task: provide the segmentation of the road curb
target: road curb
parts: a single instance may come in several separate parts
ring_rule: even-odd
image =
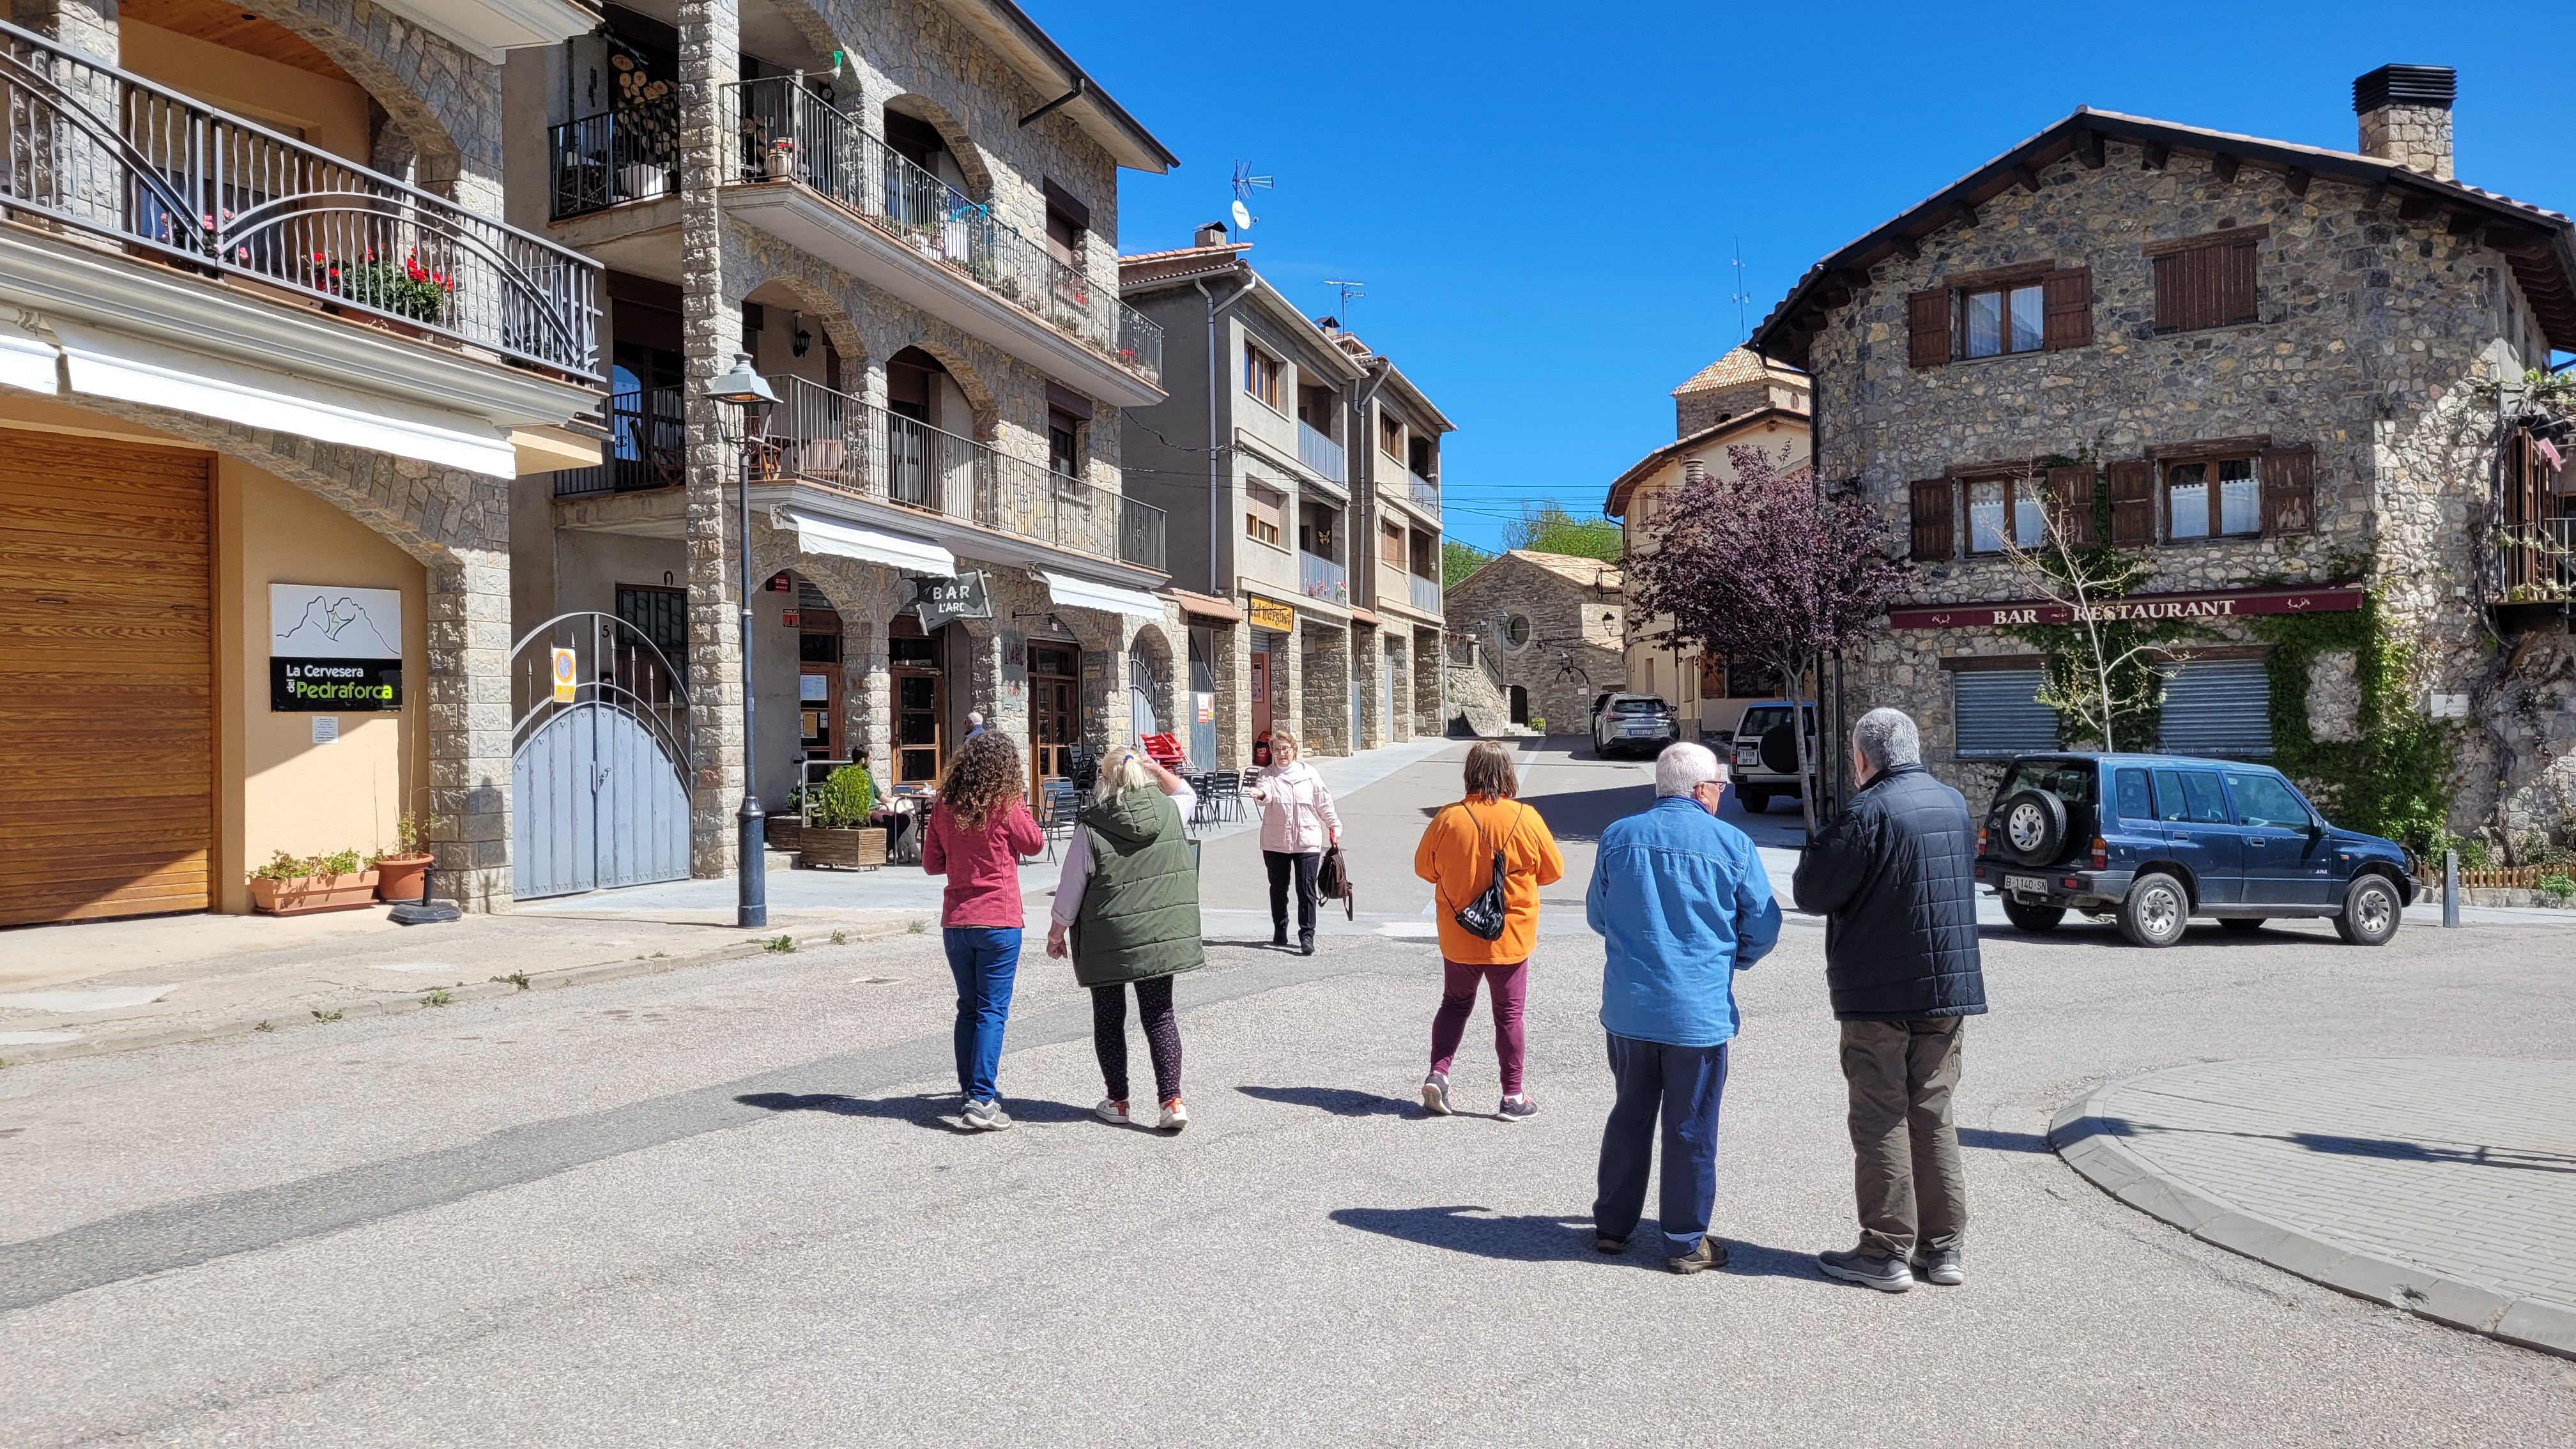
[[[308,1007],[244,1013],[168,1028],[0,1049],[0,1064],[11,1067],[328,1024],[339,1021],[384,1017],[478,1000],[622,980],[764,954],[767,948],[755,939],[689,953],[593,964],[490,978],[482,982],[383,994],[351,1001],[324,1018]],[[794,937],[798,949],[830,944],[833,929],[846,936],[842,944],[856,944],[913,934],[909,925],[866,930],[839,927],[803,934],[776,932]]]
[[[2176,1179],[2125,1146],[2102,1108],[2110,1093],[2151,1073],[2102,1083],[2063,1109],[2048,1127],[2049,1144],[2070,1167],[2109,1195],[2196,1238],[2355,1297],[2401,1309],[2438,1323],[2576,1360],[2576,1307],[2530,1297],[2510,1297],[2493,1289],[2347,1247],[2236,1206]]]

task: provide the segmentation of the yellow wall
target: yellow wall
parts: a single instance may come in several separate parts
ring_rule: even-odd
[[[246,872],[281,849],[302,856],[355,847],[362,852],[393,848],[398,816],[425,808],[428,779],[425,734],[427,572],[423,565],[358,521],[292,484],[235,459],[220,458],[217,469],[219,643],[218,728],[226,756],[218,778],[237,804],[220,826],[219,909],[247,910]],[[268,586],[275,582],[397,589],[403,594],[403,702],[398,712],[340,714],[338,741],[316,746],[310,737],[314,715],[270,711]]]
[[[120,27],[119,48],[123,67],[159,84],[259,123],[299,131],[305,142],[362,165],[370,159],[368,97],[360,86],[129,20]]]

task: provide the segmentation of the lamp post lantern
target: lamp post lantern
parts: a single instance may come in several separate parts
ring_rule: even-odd
[[[738,533],[741,677],[743,724],[743,794],[738,813],[738,928],[754,928],[766,926],[764,838],[766,825],[756,791],[753,664],[754,641],[752,575],[749,541],[753,430],[779,399],[753,367],[749,353],[739,353],[730,370],[708,382],[707,395],[718,404],[738,409],[741,422]]]

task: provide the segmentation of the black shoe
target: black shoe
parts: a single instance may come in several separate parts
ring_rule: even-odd
[[[1613,1237],[1596,1233],[1594,1244],[1595,1251],[1604,1255],[1617,1255],[1625,1252],[1628,1245],[1628,1239],[1621,1237]]]
[[[1315,949],[1315,937],[1312,931],[1301,931],[1299,938],[1299,953],[1304,956],[1313,956]]]
[[[1686,1275],[1725,1267],[1729,1261],[1725,1246],[1712,1237],[1704,1236],[1691,1254],[1667,1259],[1666,1268],[1673,1273]]]
[[[1900,1293],[1909,1290],[1915,1281],[1906,1263],[1896,1258],[1873,1255],[1857,1248],[1849,1251],[1829,1251],[1818,1255],[1816,1261],[1820,1270],[1832,1278],[1889,1293]]]
[[[1271,946],[1283,948],[1288,945],[1287,927],[1283,924],[1274,926],[1274,934]]]

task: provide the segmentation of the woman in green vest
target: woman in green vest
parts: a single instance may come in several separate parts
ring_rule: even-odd
[[[1127,986],[1134,987],[1161,1104],[1158,1129],[1177,1133],[1189,1120],[1180,1093],[1181,1047],[1173,1005],[1173,976],[1204,964],[1196,861],[1182,824],[1197,802],[1189,786],[1141,751],[1129,746],[1111,752],[1101,765],[1094,799],[1079,815],[1052,908],[1047,955],[1073,959],[1077,981],[1092,992],[1096,1050],[1108,1093],[1095,1112],[1110,1123],[1130,1124],[1125,1026]]]

